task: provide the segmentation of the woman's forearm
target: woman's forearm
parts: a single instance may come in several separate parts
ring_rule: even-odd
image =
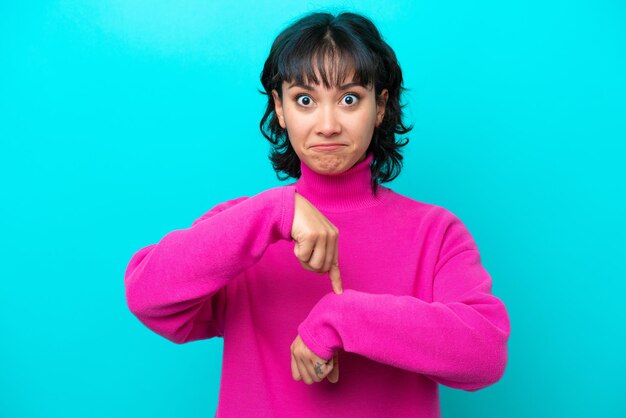
[[[289,239],[292,220],[295,188],[288,186],[268,190],[250,198],[242,198],[219,205],[193,223],[190,228],[172,231],[163,237],[160,242],[141,249],[130,260],[125,275],[125,282],[127,302],[132,313],[151,330],[175,342],[179,343],[221,335],[224,292],[219,292],[228,282],[260,259],[268,245],[281,239]]]
[[[426,302],[411,296],[401,296],[385,294],[372,294],[348,289],[341,295],[329,294],[321,300],[297,331],[307,347],[320,357],[329,358],[339,349],[361,355],[376,361],[406,370],[427,375],[440,383],[460,389],[475,390],[496,382],[503,374],[507,360],[507,340],[509,335],[508,316],[503,304],[496,298],[483,293],[477,293],[472,297],[473,301],[461,301],[454,303]]]

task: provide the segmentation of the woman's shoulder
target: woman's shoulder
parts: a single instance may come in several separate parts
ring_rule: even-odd
[[[250,200],[249,204],[262,204],[262,202],[281,202],[284,204],[285,201],[295,189],[293,184],[270,188],[262,191],[253,196],[243,196],[224,201],[216,205],[194,221],[192,227],[196,224],[206,219],[228,210],[249,200]]]
[[[424,201],[405,195],[399,193],[387,188],[389,195],[388,206],[402,215],[407,219],[414,219],[422,223],[428,223],[442,225],[449,225],[455,223],[462,223],[459,217],[451,210],[438,204]]]
[[[391,206],[422,215],[430,214],[428,215],[436,217],[449,216],[455,216],[451,211],[440,205],[428,202],[399,193],[391,189],[384,187],[389,196],[388,202]]]

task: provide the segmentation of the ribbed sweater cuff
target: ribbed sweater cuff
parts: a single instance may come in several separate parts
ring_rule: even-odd
[[[346,297],[350,297],[350,290],[345,290],[343,294],[339,295],[331,292],[322,298],[313,308],[306,319],[302,322],[298,328],[298,333],[305,344],[310,350],[318,356],[327,360],[331,359],[336,351],[343,348],[343,343],[338,330],[344,318],[344,309]]]

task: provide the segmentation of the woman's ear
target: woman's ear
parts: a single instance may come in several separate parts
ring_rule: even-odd
[[[377,103],[377,108],[376,127],[380,127],[379,126],[382,122],[383,121],[385,112],[388,99],[388,91],[387,89],[383,89],[380,94],[376,99]]]
[[[284,120],[284,116],[282,104],[282,101],[277,92],[275,88],[272,91],[273,101],[274,99],[275,112],[279,122],[280,126],[284,129],[286,128],[286,125]]]

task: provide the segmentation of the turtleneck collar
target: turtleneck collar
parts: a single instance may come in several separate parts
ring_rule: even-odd
[[[371,206],[381,202],[389,190],[379,185],[376,196],[373,194],[371,186],[371,171],[370,166],[373,159],[373,154],[369,152],[364,160],[356,164],[345,172],[333,175],[318,174],[301,161],[301,176],[295,184],[297,192],[306,198],[318,209],[333,212],[343,212]]]

